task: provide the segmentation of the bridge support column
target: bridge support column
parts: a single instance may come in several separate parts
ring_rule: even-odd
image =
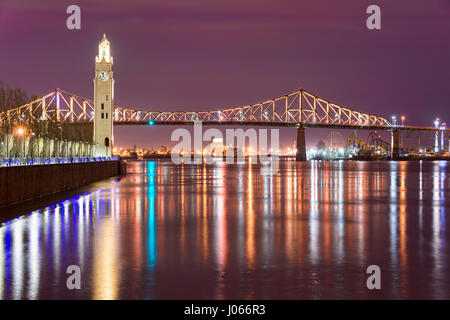
[[[307,160],[306,153],[305,131],[305,129],[303,126],[299,126],[297,130],[297,144],[296,161],[305,161]]]
[[[391,132],[391,159],[394,160],[398,160],[400,156],[399,130],[396,129]]]

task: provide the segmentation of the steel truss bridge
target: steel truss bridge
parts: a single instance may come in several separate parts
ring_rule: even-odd
[[[150,122],[161,125],[190,124],[200,121],[204,124],[243,125],[283,126],[296,126],[334,128],[392,130],[396,128],[403,130],[427,130],[436,131],[435,127],[393,126],[386,118],[361,112],[340,106],[302,89],[259,103],[208,111],[153,111],[115,106],[114,115],[114,125],[146,124]],[[32,121],[47,120],[58,123],[78,123],[93,122],[94,116],[94,101],[67,92],[59,89],[55,90],[41,97],[22,106],[0,113],[0,124],[6,121],[10,123],[26,123]]]
[[[115,106],[114,115],[114,125],[136,124],[141,123],[146,124],[151,121],[155,124],[191,124],[197,121],[214,124],[244,124],[259,125],[296,126],[300,124],[312,126],[337,127],[381,127],[392,128],[391,123],[385,118],[353,110],[334,104],[304,90],[300,89],[286,95],[255,104],[217,110],[205,111],[151,111]],[[0,122],[7,120],[13,123],[20,121],[24,122],[43,119],[55,122],[67,122],[71,123],[86,122],[92,122],[94,118],[94,101],[58,89],[55,90],[27,104],[0,114]]]
[[[237,125],[294,127],[307,128],[305,127],[346,129],[387,130],[397,134],[393,138],[398,140],[398,131],[431,131],[436,132],[440,129],[433,127],[401,126],[392,124],[386,118],[353,110],[336,104],[326,100],[303,89],[298,90],[282,96],[254,104],[207,111],[158,111],[142,110],[115,105],[113,117],[114,125],[191,125],[197,122],[201,121],[203,125]],[[94,101],[58,89],[55,90],[41,97],[22,106],[0,113],[0,125],[7,123],[11,125],[19,123],[24,124],[45,120],[57,123],[66,123],[77,124],[93,122],[94,118]],[[448,140],[450,129],[444,129]],[[296,137],[304,140],[304,134]]]

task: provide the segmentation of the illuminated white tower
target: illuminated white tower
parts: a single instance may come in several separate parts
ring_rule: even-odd
[[[113,59],[110,53],[110,44],[105,35],[104,34],[99,46],[99,53],[95,60],[94,96],[94,129],[95,157],[107,157],[111,156],[111,152],[113,143],[113,130],[114,82],[112,69],[113,63]]]

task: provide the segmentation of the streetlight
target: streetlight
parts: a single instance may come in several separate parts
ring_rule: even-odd
[[[23,157],[25,157],[25,139],[23,139],[23,134],[24,136],[25,131],[22,127],[18,127],[20,128],[17,128],[16,132],[17,136],[21,137],[23,141]]]
[[[404,124],[405,116],[401,116],[401,126],[404,127]],[[403,135],[401,135],[401,138],[400,143],[403,147]]]
[[[436,120],[434,122],[436,128],[438,128],[440,121],[439,117],[438,119],[437,117]]]
[[[20,127],[21,128],[18,128],[16,132],[18,134],[16,135],[22,136],[24,133],[24,129]]]
[[[446,123],[442,123],[440,128],[441,130],[441,146],[440,148],[443,153],[444,150],[444,132],[446,129]]]
[[[396,126],[396,121],[397,119],[395,115],[393,115],[392,118],[393,125]]]
[[[437,130],[435,133],[435,152],[437,153],[439,150],[439,134]],[[438,119],[437,117],[436,120],[434,122],[435,128],[438,129],[440,121],[439,117]]]

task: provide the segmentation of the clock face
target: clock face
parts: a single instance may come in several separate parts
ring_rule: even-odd
[[[107,72],[103,71],[101,72],[100,72],[98,76],[99,80],[103,82],[108,80],[109,78],[109,76]]]

